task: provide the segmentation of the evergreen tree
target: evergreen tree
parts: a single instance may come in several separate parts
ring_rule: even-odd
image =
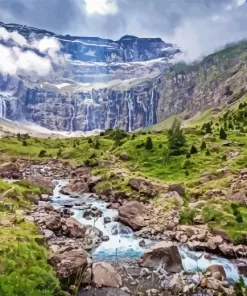
[[[209,156],[210,156],[210,152],[207,148],[206,154],[204,155]]]
[[[100,142],[98,138],[96,136],[94,147],[95,149],[99,149],[100,145]]]
[[[191,154],[188,152],[186,156],[187,159],[191,158]]]
[[[168,148],[171,153],[175,155],[180,155],[181,153],[180,149],[184,146],[186,141],[181,128],[181,122],[176,118],[175,118],[172,125],[171,129],[169,129],[168,134]]]
[[[190,151],[190,154],[194,154],[198,153],[198,151],[194,144],[193,144]]]
[[[24,140],[22,143],[23,146],[27,146],[28,145],[26,141]]]
[[[210,134],[211,132],[212,134],[212,128],[210,123],[208,122],[206,125],[206,131],[205,129],[206,133]]]
[[[90,138],[88,138],[88,142],[89,144],[93,143],[93,140]]]
[[[151,137],[148,137],[146,141],[145,148],[147,150],[152,150],[153,149],[153,145]]]
[[[41,150],[39,153],[39,157],[45,157],[47,152],[45,151],[47,150]]]
[[[57,157],[61,157],[62,153],[62,149],[61,148],[58,150]]]
[[[224,129],[222,127],[220,130],[220,139],[225,140],[226,140],[227,136],[227,134],[226,134]]]
[[[228,127],[229,130],[233,130],[234,128],[233,123],[231,122],[229,122]]]
[[[201,148],[200,146],[201,150],[207,149],[206,148],[206,142],[203,141],[201,144]]]
[[[189,176],[189,172],[186,168],[185,175],[188,176]]]

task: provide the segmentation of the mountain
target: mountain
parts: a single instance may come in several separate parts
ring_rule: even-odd
[[[49,129],[63,131],[89,131],[97,129],[103,130],[116,127],[126,130],[131,131],[158,123],[176,114],[183,114],[187,119],[206,108],[217,108],[223,104],[227,104],[237,99],[246,92],[247,70],[246,62],[247,54],[247,42],[242,42],[206,57],[203,61],[189,65],[182,63],[173,64],[181,51],[173,45],[164,42],[159,38],[139,38],[132,36],[124,36],[118,41],[87,37],[80,37],[62,36],[46,31],[19,25],[6,25],[1,23],[2,28],[11,34],[16,33],[7,41],[1,38],[1,43],[8,48],[12,46],[16,36],[24,38],[21,52],[31,52],[43,58],[52,55],[53,72],[41,77],[30,72],[5,75],[0,76],[0,117],[17,121],[28,121]],[[42,52],[42,48],[33,45],[42,40],[44,45],[46,41],[53,40],[59,41],[60,47],[56,54],[47,50]],[[58,56],[63,56],[67,63],[55,62]]]

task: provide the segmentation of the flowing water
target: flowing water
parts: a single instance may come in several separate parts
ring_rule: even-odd
[[[0,118],[1,118],[5,119],[6,117],[7,108],[6,106],[6,102],[4,98],[0,96]]]
[[[82,217],[84,211],[75,206],[71,209],[74,213],[74,217],[80,222],[85,225],[93,225],[102,231],[104,235],[109,237],[108,241],[104,242],[91,253],[93,260],[97,260],[102,261],[107,260],[119,260],[138,259],[145,251],[152,242],[147,240],[146,241],[146,247],[141,247],[139,243],[141,239],[135,236],[134,232],[129,227],[125,226],[118,222],[112,221],[118,214],[118,210],[107,209],[107,202],[93,198],[89,194],[85,194],[80,198],[72,198],[59,192],[62,186],[66,185],[67,181],[58,181],[54,190],[52,202],[54,207],[58,208],[62,207],[64,203],[74,201],[84,201],[87,205],[91,205],[96,207],[102,211],[103,215],[97,219],[88,220]],[[228,280],[232,282],[239,280],[239,274],[236,266],[233,261],[213,255],[210,255],[210,259],[201,252],[193,252],[184,247],[179,247],[179,252],[180,252],[184,268],[187,271],[192,271],[199,270],[204,271],[209,266],[213,264],[218,264],[223,265],[227,275]],[[111,217],[112,222],[104,224],[104,217]],[[247,279],[245,279],[245,280],[247,284]]]

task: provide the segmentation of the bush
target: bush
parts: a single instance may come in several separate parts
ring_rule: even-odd
[[[42,150],[40,151],[38,156],[41,157],[45,157],[47,152],[45,151],[47,150]]]
[[[152,150],[153,149],[153,145],[151,137],[148,137],[146,141],[145,148],[147,150]]]
[[[214,221],[220,221],[223,216],[222,212],[216,209],[212,206],[204,206],[202,210],[202,217],[204,222],[206,223]]]
[[[89,144],[93,143],[93,140],[90,138],[88,138],[88,142]]]
[[[224,129],[222,127],[220,130],[220,139],[225,140],[227,139],[227,134],[226,134]]]
[[[61,157],[62,153],[62,149],[60,148],[57,153],[57,157]]]
[[[206,142],[203,141],[201,144],[201,148],[200,146],[201,150],[207,149],[206,148]]]
[[[196,210],[192,208],[188,207],[184,208],[180,213],[180,219],[179,223],[182,224],[188,224],[192,225],[194,223],[194,219],[196,214]]]
[[[194,154],[198,153],[198,151],[194,144],[193,144],[190,151],[190,154]]]
[[[23,146],[28,146],[27,142],[24,140],[22,143]]]
[[[189,153],[187,153],[186,157],[187,159],[191,158],[191,154]]]
[[[211,155],[209,150],[207,149],[206,153],[205,154],[206,156],[210,156]]]
[[[112,190],[112,183],[108,181],[104,181],[97,183],[95,187],[95,192],[99,194],[102,194],[110,190]]]

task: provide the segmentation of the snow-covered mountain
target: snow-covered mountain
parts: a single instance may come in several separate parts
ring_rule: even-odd
[[[140,38],[133,36],[125,36],[117,41],[92,37],[84,37],[62,36],[47,31],[15,24],[6,24],[0,23],[0,54],[5,55],[6,59],[0,61],[0,117],[16,121],[27,120],[52,130],[81,131],[119,127],[129,130],[155,123],[158,94],[156,90],[158,84],[156,78],[167,68],[171,65],[174,57],[181,51],[171,44],[163,42],[160,38]]]

